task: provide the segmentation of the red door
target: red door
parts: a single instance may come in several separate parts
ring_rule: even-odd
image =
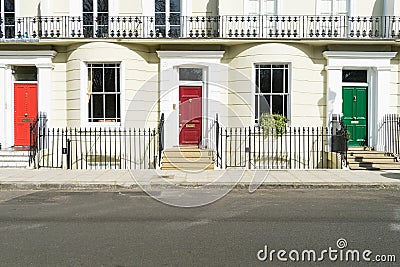
[[[181,145],[199,145],[201,139],[202,129],[202,86],[181,86],[179,92],[179,100],[180,104],[179,111],[179,128],[180,126],[179,143]]]
[[[33,123],[36,118],[38,113],[37,92],[37,84],[14,84],[14,146],[30,146],[30,123]]]

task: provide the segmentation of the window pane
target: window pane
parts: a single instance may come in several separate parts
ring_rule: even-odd
[[[288,69],[285,69],[285,93],[286,93],[290,92],[288,91],[289,85],[289,78]]]
[[[117,110],[117,102],[116,95],[112,94],[113,95],[105,95],[105,118],[113,119],[116,118],[117,113],[116,108]]]
[[[94,33],[94,27],[92,26],[84,26],[83,29],[83,33],[84,37],[93,37]]]
[[[158,25],[166,25],[166,14],[164,13],[157,13],[159,14],[155,14],[155,24]]]
[[[170,14],[170,18],[169,19],[170,25],[178,25],[179,27],[180,23],[180,14],[172,13],[174,14]]]
[[[283,96],[279,95],[276,95],[272,96],[272,113],[275,114],[282,114],[282,116],[284,112],[283,111]]]
[[[93,25],[93,20],[94,22],[93,15],[94,14],[88,13],[84,13],[83,16],[83,24],[86,25]]]
[[[201,68],[180,68],[179,71],[179,77],[180,81],[202,81],[203,79],[203,72]]]
[[[97,0],[97,11],[100,12],[108,12],[108,0]]]
[[[116,72],[114,68],[105,68],[105,74],[104,72],[105,78],[105,92],[115,92],[116,86]]]
[[[180,4],[180,0],[170,0],[170,11],[173,12],[180,12],[181,10]]]
[[[259,95],[255,95],[255,116],[256,122],[258,122],[259,116],[259,108],[258,110],[259,104],[259,97],[260,97]]]
[[[273,81],[272,92],[275,93],[282,93],[284,92],[283,81],[283,69],[276,69],[274,70],[273,71]]]
[[[366,83],[368,82],[367,75],[367,71],[365,70],[343,70],[342,73],[342,82],[355,82]]]
[[[166,11],[165,0],[155,0],[155,12],[164,12]]]
[[[160,36],[161,37],[165,37],[166,35],[166,27],[164,26],[158,26],[156,27],[156,31]]]
[[[96,20],[98,25],[108,25],[108,13],[99,13],[98,15],[97,13],[97,17]]]
[[[14,14],[7,13],[9,14],[5,14],[5,25],[15,25],[15,18]]]
[[[271,97],[268,95],[262,95],[261,97],[260,95],[259,111],[259,115],[263,114],[264,113],[270,113],[270,109]]]
[[[260,80],[259,79],[260,71],[257,67],[256,69],[256,80],[255,78],[256,86],[256,93],[259,93]]]
[[[93,71],[93,80],[92,91],[95,92],[103,92],[103,69],[99,68],[94,68]]]
[[[269,69],[261,69],[260,72],[260,78],[261,80],[260,89],[262,93],[271,93],[271,70]]]
[[[83,12],[92,12],[94,11],[93,4],[93,0],[83,0]]]
[[[284,101],[283,105],[284,103],[284,108],[282,116],[283,114],[286,118],[287,117],[288,111],[288,95],[285,95],[284,97]]]
[[[120,70],[121,69],[117,68],[117,79],[116,77],[117,82],[117,86],[116,91],[119,92],[120,92]]]
[[[93,107],[93,118],[98,119],[103,119],[104,117],[103,106],[104,108],[103,95],[92,95]]]
[[[5,0],[4,7],[5,12],[15,12],[15,7],[14,0]]]
[[[117,118],[120,119],[121,117],[121,110],[119,109],[121,109],[120,105],[121,107],[120,102],[120,95],[116,95],[117,99],[116,106],[117,104]]]
[[[37,81],[37,68],[34,66],[17,66],[13,68],[15,72],[14,77],[15,81]]]

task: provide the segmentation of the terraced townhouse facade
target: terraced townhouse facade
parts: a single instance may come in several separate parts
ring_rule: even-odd
[[[257,125],[262,112],[278,113],[288,117],[290,126],[329,126],[340,116],[349,116],[347,123],[354,137],[354,145],[379,146],[379,124],[384,115],[400,112],[400,0],[181,0],[0,0],[0,142],[3,148],[29,145],[29,125],[41,111],[47,113],[48,127],[157,127],[161,114],[165,114],[165,148],[187,144],[200,144],[207,139],[210,122],[218,115],[221,124],[231,127]],[[194,110],[180,105],[183,101],[193,103]],[[197,120],[185,125],[188,116],[198,116]]]

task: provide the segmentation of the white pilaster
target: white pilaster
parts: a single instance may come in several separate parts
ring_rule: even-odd
[[[377,78],[378,91],[377,98],[377,121],[378,123],[382,122],[383,119],[385,115],[391,113],[390,110],[390,84],[391,68],[390,66],[387,66],[383,67],[378,67],[376,76]],[[377,137],[381,135],[379,127],[378,126],[375,130],[376,134]],[[373,145],[377,145],[377,141],[375,140],[375,144]]]
[[[38,106],[39,112],[46,112],[48,121],[47,126],[51,127],[52,122],[52,118],[51,114],[52,108],[51,104],[52,102],[52,94],[51,89],[52,81],[51,76],[52,78],[52,71],[53,67],[51,63],[41,63],[36,65],[38,72]]]
[[[4,106],[5,108],[5,119],[4,123],[5,127],[5,147],[10,147],[14,145],[14,92],[13,79],[12,70],[10,66],[9,65],[5,67],[4,76],[5,100]]]
[[[5,147],[5,130],[6,126],[5,124],[6,120],[5,103],[5,71],[6,65],[4,64],[0,64],[0,109],[1,113],[0,118],[0,143],[2,147]]]
[[[390,83],[391,69],[393,69],[389,66],[385,66],[387,67],[378,67],[377,70],[377,75],[378,93],[377,97],[378,105],[377,115],[379,120],[383,118],[385,114],[389,114],[390,98]]]
[[[326,66],[327,76],[327,98],[326,96],[327,102],[327,125],[328,127],[332,119],[332,114],[337,114],[342,115],[342,67],[332,66]]]

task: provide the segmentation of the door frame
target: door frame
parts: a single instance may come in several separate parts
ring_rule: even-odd
[[[391,59],[397,56],[397,52],[383,52],[337,51],[326,51],[322,53],[327,62],[325,69],[327,73],[327,82],[326,86],[327,92],[327,103],[326,126],[331,127],[333,117],[342,113],[342,86],[347,84],[342,82],[342,69],[355,69],[368,70],[368,88],[369,102],[368,100],[369,129],[368,144],[378,150],[384,149],[383,141],[379,136],[384,133],[378,126],[385,115],[394,112],[392,108],[386,104],[391,102],[390,96],[391,80],[391,74],[392,68]]]
[[[37,90],[36,101],[37,99],[37,114],[39,114],[39,82],[37,81],[14,81],[12,84],[12,93],[10,94],[12,99],[12,108],[11,117],[12,139],[12,143],[14,148],[15,146],[15,107],[14,103],[15,99],[15,84],[36,84]]]
[[[179,85],[199,85],[192,82],[185,82],[179,81],[179,68],[183,68],[190,67],[203,69],[203,126],[203,139],[207,138],[209,129],[217,114],[219,115],[221,125],[228,125],[228,95],[223,92],[222,88],[229,88],[228,83],[228,64],[220,63],[226,51],[159,51],[158,49],[157,54],[160,59],[159,81],[160,95],[159,103],[160,115],[165,114],[165,148],[171,148],[178,145],[179,141],[177,130],[179,126],[178,123],[178,114],[177,110],[179,97]]]
[[[370,93],[370,88],[368,85],[368,83],[342,83],[342,92],[345,87],[360,88],[365,88],[367,96],[367,99],[365,108],[367,117],[366,120],[366,142],[365,146],[369,146],[369,145],[371,141],[370,134],[371,130],[370,128],[371,122],[370,124],[371,112],[371,108],[368,107],[372,107],[371,105],[370,98],[371,100]],[[367,70],[367,76],[369,80],[369,73]],[[342,102],[344,102],[343,93],[342,95]],[[343,114],[343,109],[342,112]]]

